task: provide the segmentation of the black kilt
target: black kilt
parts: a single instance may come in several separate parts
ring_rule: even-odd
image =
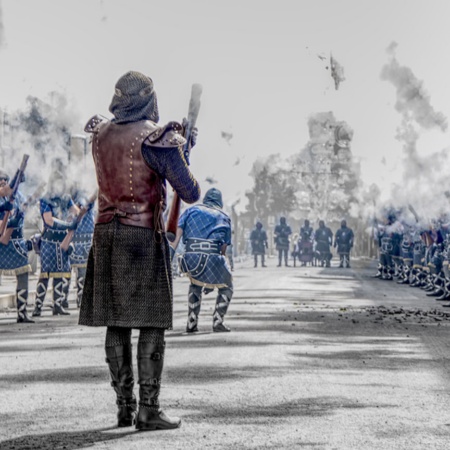
[[[161,243],[154,239],[156,234],[152,229],[123,225],[115,218],[112,222],[95,226],[93,241],[89,256],[79,319],[79,325],[94,326],[127,327],[131,328],[152,327],[167,329],[172,328],[173,314],[172,279],[168,241],[164,234]]]

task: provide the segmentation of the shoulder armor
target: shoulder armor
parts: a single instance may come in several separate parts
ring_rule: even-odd
[[[164,126],[159,127],[147,137],[145,143],[153,147],[164,148],[172,148],[181,146],[186,143],[186,139],[182,136],[183,126],[177,122],[170,122]]]
[[[88,121],[84,129],[85,132],[90,133],[96,133],[98,130],[99,125],[103,122],[105,122],[109,121],[106,117],[99,115],[95,115]]]

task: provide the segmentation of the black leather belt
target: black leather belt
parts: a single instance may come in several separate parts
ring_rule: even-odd
[[[205,239],[195,238],[191,238],[186,241],[186,253],[197,253],[216,254],[220,254],[220,244],[218,241]]]
[[[11,239],[22,239],[23,237],[23,229],[21,228],[14,228],[11,237]]]
[[[42,240],[44,240],[54,242],[62,242],[66,236],[68,231],[64,230],[56,230],[46,229],[42,235]]]

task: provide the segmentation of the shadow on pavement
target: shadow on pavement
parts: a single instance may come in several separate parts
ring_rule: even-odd
[[[103,383],[109,379],[106,363],[104,366],[80,366],[58,369],[52,368],[37,370],[33,370],[28,372],[24,372],[18,376],[16,374],[4,375],[2,377],[2,381],[12,383],[22,384],[31,383],[94,383],[96,382]]]
[[[352,409],[357,410],[367,408],[374,408],[379,407],[379,403],[364,403],[350,400],[343,397],[314,397],[310,398],[301,398],[275,404],[257,405],[253,404],[247,405],[243,402],[239,402],[235,407],[227,407],[222,404],[218,405],[213,402],[186,405],[186,409],[192,410],[194,408],[202,412],[189,412],[183,417],[197,421],[202,418],[210,420],[237,422],[243,424],[253,424],[270,419],[284,419],[290,417],[319,417],[334,414],[336,411],[344,409]],[[383,407],[390,407],[395,408],[395,405],[387,405],[383,404]]]
[[[49,433],[45,434],[31,435],[23,436],[4,441],[0,441],[0,448],[3,450],[33,450],[37,449],[44,450],[70,450],[89,447],[93,446],[97,443],[106,442],[119,439],[135,433],[134,428],[130,428],[129,431],[117,432],[109,434],[107,431],[117,430],[117,428],[109,428],[94,430],[85,430],[74,432]]]

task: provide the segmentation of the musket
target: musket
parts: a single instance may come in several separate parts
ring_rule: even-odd
[[[23,212],[39,198],[42,194],[47,183],[42,182],[37,188],[32,195],[29,196],[26,200],[21,206],[21,209]],[[0,238],[0,244],[7,245],[11,238],[13,232],[13,228],[6,228],[6,229]]]
[[[192,132],[195,126],[201,104],[200,99],[202,92],[202,86],[199,84],[193,84],[192,87],[186,126],[185,124],[183,135],[186,139],[186,143],[183,148],[183,152],[186,161],[189,165],[189,158],[191,147],[191,140]],[[169,212],[166,228],[167,237],[169,241],[173,242],[175,238],[178,225],[178,220],[180,215],[181,205],[181,200],[176,191],[174,191],[172,203]]]
[[[89,210],[89,205],[93,204],[97,198],[98,192],[96,191],[88,200],[88,201],[87,205],[80,208],[80,211],[76,218],[76,222],[79,224],[83,218]],[[71,242],[72,242],[73,238],[74,238],[75,230],[69,230],[66,235],[64,239],[61,243],[60,246],[63,251],[67,251]]]
[[[408,204],[408,208],[413,215],[417,223],[419,222],[419,216],[416,211],[411,204]]]
[[[19,168],[14,179],[14,183],[11,187],[12,191],[8,199],[9,203],[13,203],[17,194],[18,189],[26,167],[30,155],[24,154],[22,160],[21,164]],[[2,221],[0,225],[0,238],[6,240],[5,232],[7,228],[8,221],[11,215],[11,211],[5,211]],[[5,245],[9,242],[9,237],[8,239]]]

